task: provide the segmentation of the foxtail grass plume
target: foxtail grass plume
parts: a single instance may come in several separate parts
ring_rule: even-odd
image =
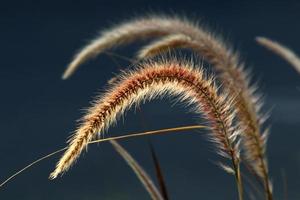
[[[241,180],[239,168],[239,139],[240,131],[239,126],[234,125],[235,112],[232,110],[234,99],[225,93],[220,93],[214,83],[212,78],[205,78],[201,69],[194,67],[192,63],[179,61],[175,59],[167,60],[163,59],[156,62],[152,61],[146,62],[136,69],[122,74],[118,79],[119,81],[112,86],[109,90],[97,99],[82,120],[81,124],[74,135],[71,139],[67,150],[57,164],[56,168],[50,176],[51,180],[55,178],[61,173],[67,171],[85,148],[87,147],[87,143],[97,136],[102,135],[105,130],[121,115],[134,104],[138,104],[141,102],[152,99],[159,96],[169,95],[178,97],[180,101],[184,101],[189,105],[193,105],[195,112],[201,112],[210,124],[210,128],[211,132],[210,137],[211,141],[215,143],[217,153],[226,158],[231,159],[236,178],[238,182],[240,195],[242,195],[241,184]]]
[[[261,45],[265,47],[271,51],[284,59],[293,66],[298,73],[300,73],[300,58],[292,50],[281,44],[275,41],[269,39],[265,37],[256,37],[256,41]]]
[[[151,17],[140,18],[129,21],[115,26],[107,30],[101,31],[100,36],[91,41],[88,45],[84,47],[76,54],[71,62],[67,67],[62,77],[64,79],[69,78],[77,69],[81,65],[85,62],[92,58],[93,58],[107,50],[118,46],[128,44],[135,41],[140,40],[177,33],[179,32],[183,34],[188,35],[192,33],[197,33],[197,27],[189,21],[180,19],[175,17],[159,16],[149,16]]]
[[[189,36],[181,34],[174,34],[163,37],[145,46],[137,53],[137,57],[141,59],[153,57],[174,48],[188,48],[201,55],[207,61],[214,65],[218,72],[223,84],[225,85],[231,95],[237,96],[236,98],[238,103],[236,104],[239,116],[244,126],[247,139],[244,140],[246,144],[244,144],[247,152],[248,159],[252,162],[256,162],[258,159],[257,155],[261,154],[264,158],[264,150],[267,134],[260,134],[261,130],[260,126],[265,119],[259,116],[261,104],[260,99],[256,94],[256,88],[250,86],[249,75],[244,71],[244,64],[239,62],[238,55],[230,50],[221,42],[209,35],[209,33],[201,32],[203,33],[198,35],[197,40],[193,39]],[[259,160],[258,163],[253,164],[254,167],[261,176],[263,177],[261,167],[258,167]],[[256,148],[254,149],[249,147],[251,146]]]

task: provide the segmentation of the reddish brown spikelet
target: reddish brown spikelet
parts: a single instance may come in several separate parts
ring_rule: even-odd
[[[120,77],[118,82],[102,96],[98,98],[83,119],[82,123],[71,140],[69,147],[58,163],[55,170],[49,177],[54,178],[59,174],[67,170],[71,165],[79,156],[90,140],[96,137],[98,133],[102,133],[106,129],[127,109],[133,105],[145,100],[149,100],[156,97],[168,94],[176,96],[181,100],[193,105],[196,112],[201,112],[210,124],[211,133],[210,138],[216,145],[218,153],[227,158],[231,158],[236,168],[239,161],[238,137],[239,133],[239,128],[233,125],[234,113],[232,110],[232,102],[234,101],[225,94],[219,94],[218,90],[211,79],[204,79],[202,70],[194,68],[192,64],[187,62],[179,62],[175,60],[166,60],[159,62],[150,62],[144,63],[139,69],[125,73]]]

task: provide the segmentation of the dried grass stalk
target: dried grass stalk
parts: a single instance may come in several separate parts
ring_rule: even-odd
[[[256,41],[261,45],[265,47],[271,51],[284,59],[293,66],[298,73],[300,73],[300,59],[292,50],[281,44],[275,41],[273,41],[265,37],[256,37]]]
[[[180,101],[184,101],[189,105],[193,105],[196,112],[202,112],[204,116],[210,124],[210,128],[211,132],[210,137],[211,141],[216,144],[217,153],[226,158],[228,158],[232,161],[232,165],[238,185],[240,197],[242,200],[242,190],[239,163],[239,137],[240,131],[239,126],[234,126],[233,122],[235,115],[232,109],[234,100],[226,94],[220,94],[213,82],[212,78],[206,79],[201,70],[193,67],[193,64],[186,62],[180,62],[174,59],[170,61],[162,59],[158,62],[148,62],[141,65],[139,69],[125,73],[119,78],[117,83],[102,96],[97,99],[89,110],[75,134],[71,139],[68,149],[57,164],[55,171],[51,173],[50,178],[54,179],[61,173],[67,170],[79,156],[83,149],[87,147],[87,143],[97,136],[97,134],[101,133],[116,121],[117,117],[121,115],[134,104],[138,104],[143,101],[149,100],[159,96],[169,95],[178,96]]]
[[[193,125],[191,126],[184,126],[171,128],[161,129],[143,132],[130,134],[113,137],[112,137],[101,139],[91,141],[87,144],[96,144],[109,141],[112,140],[119,140],[145,136],[149,135],[153,135],[171,133],[182,131],[207,128],[206,126],[200,125]],[[68,147],[66,147],[57,150],[51,153],[41,157],[35,160],[13,174],[7,178],[2,182],[0,182],[0,189],[9,182],[25,171],[37,164],[51,157],[68,149]]]
[[[132,169],[146,189],[153,200],[164,200],[159,191],[148,174],[146,172],[130,154],[129,152],[116,141],[115,140],[111,140],[110,142],[114,148],[122,157]]]

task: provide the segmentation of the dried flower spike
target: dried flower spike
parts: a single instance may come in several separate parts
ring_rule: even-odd
[[[265,47],[274,53],[278,55],[284,59],[289,63],[300,73],[300,59],[292,50],[281,44],[275,41],[273,41],[265,37],[256,37],[256,41],[261,45]]]
[[[196,33],[197,29],[194,25],[187,21],[175,17],[159,16],[152,16],[148,17],[142,18],[132,20],[122,24],[117,25],[107,30],[101,31],[100,36],[91,41],[88,45],[82,48],[74,57],[74,58],[68,66],[63,75],[62,78],[65,79],[69,78],[77,69],[80,65],[92,58],[93,58],[107,50],[120,45],[128,44],[135,41],[155,37],[167,35],[180,32],[188,35],[194,32]]]
[[[179,62],[174,59],[170,61],[162,59],[162,61],[145,63],[138,69],[125,73],[118,79],[119,81],[101,97],[98,98],[83,119],[82,123],[70,141],[69,147],[58,163],[55,170],[49,177],[53,179],[70,167],[79,156],[83,150],[87,147],[87,143],[105,130],[121,115],[134,104],[139,104],[139,102],[152,99],[158,96],[167,95],[177,96],[181,102],[183,101],[190,105],[193,105],[196,112],[201,112],[210,124],[211,133],[210,136],[211,140],[216,146],[217,153],[224,157],[231,159],[233,168],[239,188],[240,198],[242,195],[241,180],[239,168],[239,144],[238,140],[240,132],[237,126],[233,126],[234,114],[232,110],[234,101],[226,94],[220,94],[214,84],[212,79],[205,79],[203,73],[200,69],[193,68],[193,64],[186,62]]]

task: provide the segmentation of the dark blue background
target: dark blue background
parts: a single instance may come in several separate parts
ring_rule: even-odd
[[[76,50],[97,35],[98,31],[116,22],[151,12],[184,14],[193,18],[200,18],[215,31],[225,35],[241,52],[243,58],[253,70],[254,78],[261,81],[261,90],[266,96],[266,109],[272,109],[270,123],[272,128],[268,146],[268,153],[270,168],[274,183],[274,189],[277,199],[283,199],[282,171],[286,174],[287,179],[289,200],[300,199],[299,185],[300,159],[299,135],[300,93],[299,89],[300,77],[286,62],[254,43],[254,36],[262,35],[278,40],[300,53],[299,27],[300,11],[300,3],[296,1],[158,1],[111,1],[63,1],[55,3],[36,1],[1,3],[0,10],[0,93],[1,126],[0,165],[0,180],[4,180],[10,174],[42,155],[64,146],[66,139],[75,128],[75,121],[82,116],[81,108],[88,107],[91,99],[118,70],[118,66],[112,62],[110,58],[104,55],[84,66],[68,81],[60,80],[61,74]],[[88,148],[89,152],[62,178],[50,182],[47,178],[59,157],[54,157],[45,161],[25,172],[0,190],[0,199],[114,199],[149,199],[148,195],[131,170],[114,151],[108,143]],[[236,191],[233,178],[225,173],[212,163],[217,160],[212,148],[206,141],[202,132],[189,131],[176,134],[143,138],[122,142],[150,174],[154,174],[148,147],[148,142],[150,138],[156,149],[165,175],[171,199],[236,199]],[[125,133],[192,124],[197,122],[196,115],[187,113],[181,106],[172,107],[169,100],[161,101],[157,100],[141,107],[141,112],[135,113],[131,111],[109,133]],[[138,46],[134,45],[116,52],[125,55],[133,55]],[[124,69],[127,63],[118,59]]]

